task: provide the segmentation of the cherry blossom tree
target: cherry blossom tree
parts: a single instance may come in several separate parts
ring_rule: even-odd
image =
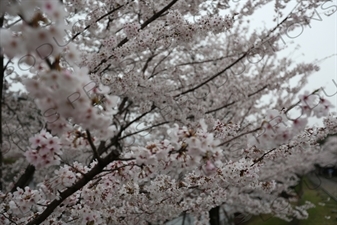
[[[286,198],[281,193],[293,194],[291,187],[298,183],[299,177],[314,169],[314,165],[327,165],[337,162],[331,149],[322,149],[319,142],[336,133],[337,117],[329,111],[333,106],[323,89],[311,90],[299,95],[307,81],[309,75],[319,70],[318,63],[295,63],[292,59],[279,57],[279,53],[286,47],[283,38],[298,25],[308,27],[317,8],[327,10],[336,7],[328,1],[312,0],[299,2],[295,10],[285,16],[283,10],[289,1],[248,0],[241,4],[237,1],[221,0],[169,0],[153,1],[131,0],[101,1],[91,0],[35,0],[25,1],[12,0],[0,2],[1,88],[1,165],[0,224],[162,224],[178,217],[193,216],[195,224],[219,224],[220,208],[225,208],[228,216],[238,212],[254,215],[271,214],[285,220],[308,218],[307,209],[314,206],[309,202],[299,206],[290,203],[296,199]],[[273,29],[255,30],[249,33],[249,17],[266,4],[274,4],[276,20],[282,18]],[[308,127],[308,120],[315,117],[324,119],[324,127]],[[300,81],[294,88],[289,82],[292,77],[299,77]],[[12,86],[24,85],[24,90],[13,91]],[[270,102],[260,100],[267,95],[274,96]],[[295,111],[302,113],[297,118],[293,116]]]

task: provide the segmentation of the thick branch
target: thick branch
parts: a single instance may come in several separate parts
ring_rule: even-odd
[[[98,164],[94,167],[84,176],[80,179],[72,186],[61,192],[59,193],[60,197],[54,200],[49,204],[48,205],[44,211],[29,222],[25,225],[38,225],[40,224],[47,219],[60,204],[67,198],[82,188],[88,183],[97,175],[102,172],[104,167],[105,167],[110,163],[118,159],[120,152],[118,152],[118,149],[114,149],[116,150],[111,151],[108,156],[107,156],[103,159],[101,164]],[[114,143],[116,147],[120,145],[118,143],[116,137]]]
[[[35,168],[32,164],[28,165],[25,171],[21,176],[14,186],[11,190],[11,194],[12,193],[18,190],[17,189],[17,188],[21,188],[22,190],[25,186],[29,185],[29,183],[32,179],[35,172]]]

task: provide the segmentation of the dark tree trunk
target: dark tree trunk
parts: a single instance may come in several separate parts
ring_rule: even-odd
[[[2,55],[0,55],[0,76],[1,80],[0,89],[0,106],[1,104],[0,113],[0,147],[1,145],[0,154],[0,190],[2,190],[3,186],[2,182],[3,176],[2,172],[3,160],[3,155],[2,150],[3,145],[2,128],[2,101],[4,96],[2,96],[3,91],[5,71],[4,66],[4,56]],[[4,15],[0,17],[0,28],[2,28],[4,19]],[[2,49],[0,47],[0,53]]]
[[[210,225],[220,225],[220,206],[216,206],[218,207],[213,208],[209,211],[210,223]]]

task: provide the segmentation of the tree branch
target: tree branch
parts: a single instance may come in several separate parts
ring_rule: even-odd
[[[230,103],[228,103],[218,108],[210,110],[204,113],[207,114],[212,113],[227,107],[232,105],[236,103],[238,101],[234,101]],[[250,97],[260,92],[268,87],[268,85],[266,85],[264,86],[258,90],[250,94],[248,94],[248,97]]]
[[[99,18],[95,21],[95,23],[99,22],[99,21],[115,12],[116,11],[120,9],[126,5],[122,5],[118,6],[117,8],[115,8]],[[71,39],[72,41],[79,35],[84,31],[90,28],[91,25],[87,25],[83,30],[83,31],[76,33]],[[126,6],[128,4],[127,2]]]
[[[143,30],[148,25],[152,22],[156,20],[158,18],[165,12],[171,8],[178,0],[174,0],[171,2],[161,10],[153,15],[153,16],[146,21],[142,24],[140,30]],[[101,65],[107,61],[108,60],[104,59],[94,68],[94,71],[90,71],[89,73],[96,73]],[[120,41],[116,48],[122,46],[130,40],[128,38],[124,38],[121,42]],[[102,73],[106,70],[112,65],[110,64],[105,68],[103,69]],[[107,58],[110,59],[114,56],[112,55]]]
[[[114,145],[118,148],[113,151],[110,152],[108,156],[107,156],[103,159],[101,164],[97,164],[84,176],[75,183],[74,185],[59,193],[60,196],[51,202],[42,213],[36,216],[33,220],[29,221],[26,225],[38,225],[45,221],[62,202],[77,191],[84,187],[87,183],[88,183],[97,175],[102,172],[102,171],[107,165],[116,160],[118,160],[118,158],[120,154],[118,147],[120,147],[116,137],[114,140]]]
[[[226,71],[236,64],[241,60],[246,57],[248,53],[249,53],[251,49],[250,49],[247,51],[241,56],[239,58],[229,65],[224,69],[212,76],[203,82],[194,87],[183,92],[173,97],[178,97],[182,95],[186,94],[195,90],[206,84],[214,79],[219,76]]]
[[[160,126],[166,124],[170,122],[162,122],[157,124],[156,124],[147,128],[145,128],[136,132],[126,135],[119,139],[120,140],[124,139],[130,136],[134,135],[138,133],[140,133],[147,130],[152,129],[154,127]]]
[[[255,129],[254,130],[248,131],[232,138],[232,139],[226,141],[218,145],[219,146],[225,145],[226,144],[234,140],[247,134],[255,132],[261,129],[261,127]]]
[[[87,138],[87,139],[93,151],[94,156],[98,161],[99,164],[103,163],[102,162],[100,157],[94,144],[92,141],[91,135],[88,129],[86,130]]]
[[[32,179],[35,172],[35,167],[33,165],[29,164],[26,169],[24,173],[23,173],[19,179],[15,184],[13,188],[11,189],[11,193],[17,191],[17,188],[21,188],[22,190],[25,186],[29,185],[29,183]]]

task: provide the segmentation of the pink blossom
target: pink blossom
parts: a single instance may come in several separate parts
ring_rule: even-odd
[[[297,97],[308,80],[308,76],[319,68],[314,63],[297,63],[294,59],[277,54],[286,47],[280,39],[288,30],[276,28],[290,27],[307,16],[308,10],[299,10],[268,30],[250,30],[249,19],[271,1],[246,1],[237,5],[229,1],[134,1],[126,0],[104,1],[82,1],[32,0],[28,1],[0,1],[1,28],[0,45],[4,61],[2,103],[2,140],[9,151],[2,151],[3,164],[0,197],[0,224],[145,224],[161,224],[184,215],[192,216],[195,224],[209,224],[210,210],[219,208],[231,217],[237,212],[253,215],[269,214],[288,221],[294,218],[305,219],[312,204],[290,205],[282,193],[289,192],[300,182],[300,178],[317,166],[336,165],[335,149],[330,141],[320,145],[328,137],[337,133],[337,117],[330,111],[333,107],[330,98],[319,96],[319,89],[313,92],[307,91]],[[274,4],[275,18],[284,17],[289,1],[278,1]],[[305,1],[305,8],[324,10],[324,0]],[[297,119],[288,118],[287,113],[296,107],[303,111]],[[309,120],[324,117],[323,127],[310,126]],[[293,85],[287,81],[300,76],[299,82]]]

